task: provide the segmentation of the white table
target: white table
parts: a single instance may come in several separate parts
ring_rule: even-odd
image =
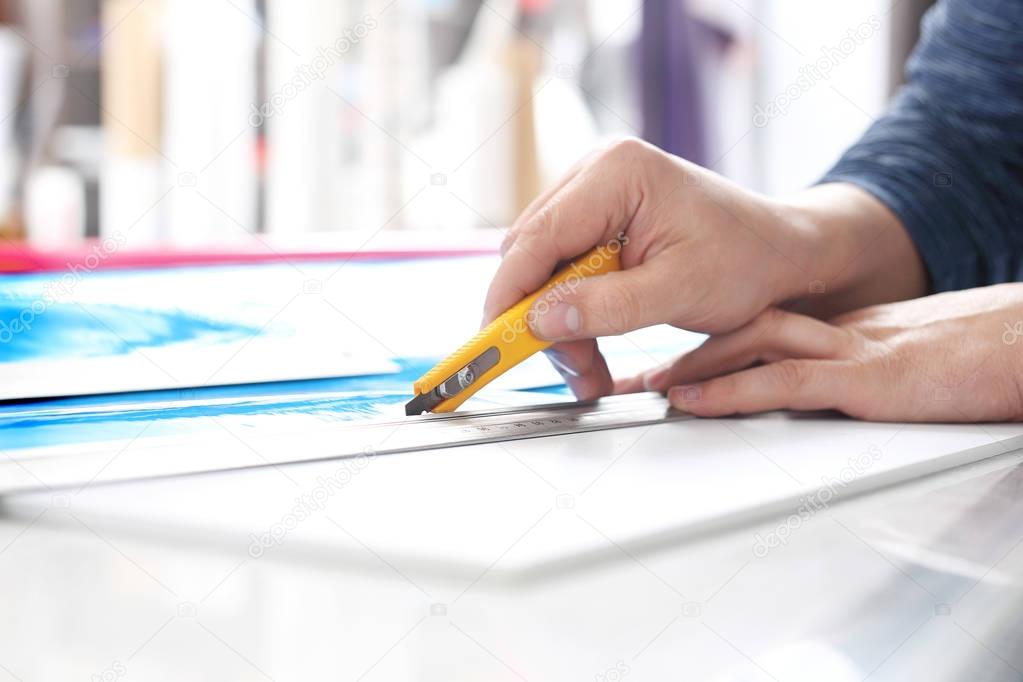
[[[744,420],[690,420],[657,426],[380,457],[360,464],[339,461],[22,496],[5,500],[0,525],[0,678],[25,679],[302,679],[402,680],[685,679],[797,680],[956,679],[1021,679],[1019,572],[1023,562],[1021,427],[864,424],[831,417],[768,415]],[[305,519],[293,510],[307,494]],[[314,495],[324,507],[308,511]],[[260,545],[264,531],[276,539]]]

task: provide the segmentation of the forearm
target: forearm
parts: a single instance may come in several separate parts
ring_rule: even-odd
[[[942,0],[928,15],[921,40],[908,66],[908,83],[882,116],[824,177],[820,184],[856,186],[883,206],[902,227],[925,266],[928,293],[963,289],[1023,279],[1023,195],[1017,190],[1023,180],[1023,77],[1018,68],[1023,52],[1023,3],[1006,3],[995,0]],[[901,267],[906,261],[904,244],[879,242],[870,246],[869,257]],[[864,275],[879,277],[879,281],[911,284],[915,273],[867,271]],[[866,279],[853,289],[869,294],[872,283]],[[851,239],[860,239],[860,232],[852,225]],[[902,290],[891,297],[906,297]],[[820,192],[837,191],[819,187]]]

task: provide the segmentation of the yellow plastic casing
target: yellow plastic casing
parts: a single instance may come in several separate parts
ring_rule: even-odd
[[[534,354],[551,346],[552,342],[539,339],[533,334],[529,322],[530,316],[542,314],[542,305],[535,314],[530,312],[537,301],[545,297],[550,307],[561,301],[566,291],[574,289],[573,283],[583,278],[601,275],[621,269],[620,258],[621,245],[616,241],[604,246],[600,246],[579,257],[561,269],[541,288],[507,310],[451,355],[433,368],[414,383],[414,391],[417,396],[431,391],[453,376],[491,347],[497,348],[500,354],[497,364],[486,370],[472,383],[434,408],[435,413],[451,412],[479,390],[505,372]]]

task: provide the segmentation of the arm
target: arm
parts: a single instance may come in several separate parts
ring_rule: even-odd
[[[708,416],[786,408],[805,409],[832,408],[860,418],[908,421],[998,421],[1023,419],[1023,385],[1017,345],[1023,340],[1023,284],[998,284],[1023,277],[1023,69],[1023,3],[989,0],[946,0],[928,15],[923,39],[909,64],[910,81],[890,109],[824,178],[823,184],[799,195],[790,205],[821,243],[820,263],[831,287],[816,299],[804,296],[793,304],[821,317],[883,301],[914,300],[864,307],[825,322],[770,308],[744,328],[715,337],[645,383],[666,390],[675,407]],[[919,298],[924,292],[958,290]]]
[[[622,252],[624,271],[582,283],[546,315],[534,315],[536,335],[555,341],[556,364],[578,396],[589,399],[611,392],[613,384],[593,339],[663,322],[721,337],[745,326],[767,308],[783,304],[822,318],[865,306],[917,297],[933,289],[961,288],[1020,277],[1023,248],[1021,173],[1023,102],[1022,64],[1023,4],[1017,0],[948,0],[930,15],[924,40],[909,66],[911,81],[891,109],[839,163],[820,185],[782,202],[744,190],[706,170],[637,142],[626,142],[586,160],[524,212],[508,234],[501,265],[487,294],[486,322],[544,282],[558,262],[575,256],[621,233],[629,238]],[[687,374],[684,357],[678,369],[619,382],[616,390],[667,390]]]
[[[908,84],[897,95],[888,113],[875,123],[824,178],[822,183],[848,183],[858,186],[882,202],[902,224],[926,264],[931,291],[948,291],[1023,279],[1023,69],[1023,2],[1000,0],[942,0],[925,18],[922,37],[907,66]]]

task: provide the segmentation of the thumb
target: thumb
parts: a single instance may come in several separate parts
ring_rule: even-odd
[[[534,333],[544,340],[563,341],[616,335],[667,321],[669,314],[666,282],[654,268],[647,265],[632,269],[583,279],[568,291],[554,289],[536,301],[527,317]]]

